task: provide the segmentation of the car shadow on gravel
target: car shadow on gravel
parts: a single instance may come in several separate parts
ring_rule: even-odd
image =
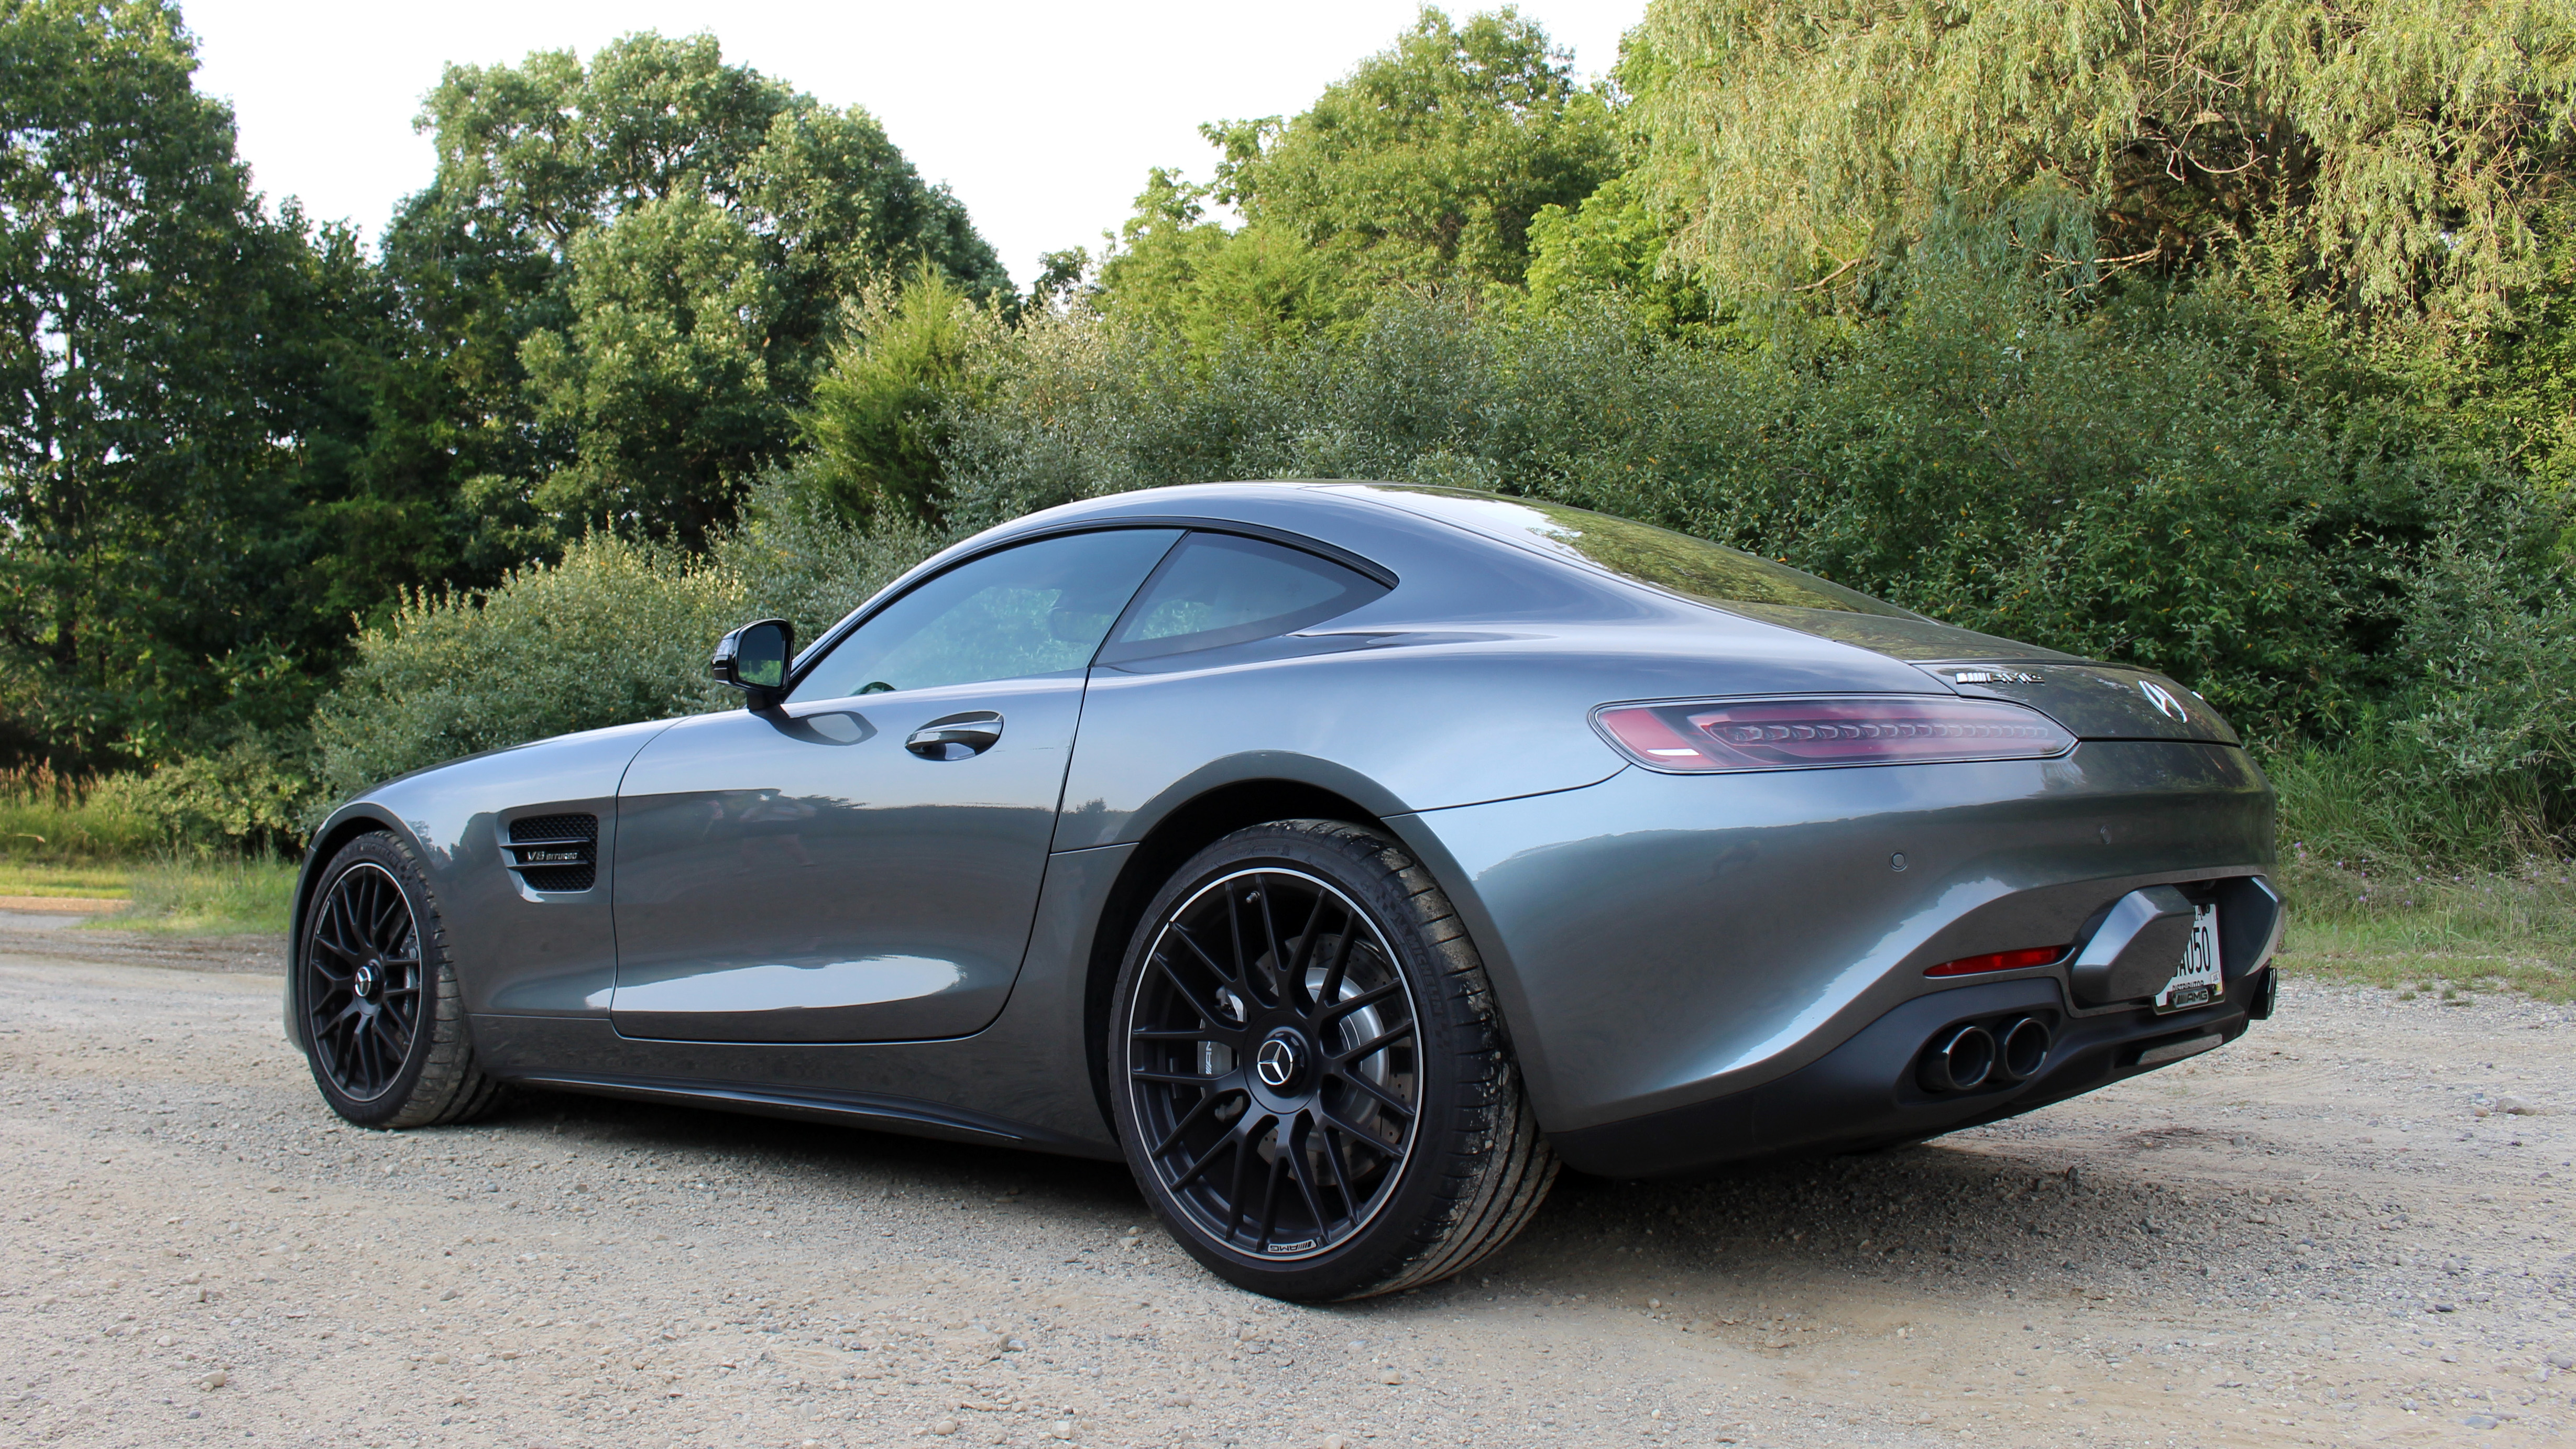
[[[1701,1181],[1633,1182],[1564,1174],[1528,1231],[1470,1277],[1563,1296],[1668,1293],[1697,1284],[1879,1279],[1914,1292],[1972,1292],[2054,1278],[2075,1289],[2136,1280],[2176,1254],[2200,1252],[2244,1207],[2213,1216],[2218,1192],[2140,1173],[2067,1166],[2062,1148],[2022,1153],[1989,1141],[1971,1149],[1930,1143],[1881,1154],[1748,1163]],[[985,1204],[1005,1195],[1075,1236],[1145,1221],[1146,1205],[1121,1164],[787,1120],[554,1093],[523,1093],[488,1123],[507,1132],[563,1133],[604,1148],[703,1158],[731,1169],[733,1185],[776,1194],[815,1193],[820,1205],[873,1198],[890,1187],[925,1198]],[[2286,1199],[2273,1213],[2298,1213]]]
[[[755,1184],[783,1190],[864,1191],[871,1197],[892,1180],[931,1196],[948,1191],[962,1197],[1007,1193],[1064,1210],[1135,1222],[1145,1206],[1123,1164],[874,1131],[857,1127],[584,1095],[521,1090],[478,1125],[508,1131],[559,1134],[609,1149],[701,1156],[711,1165],[722,1160]]]
[[[2297,1222],[2323,1232],[2305,1204],[2108,1166],[2070,1165],[2063,1149],[2023,1152],[1990,1142],[1971,1148],[1929,1144],[1876,1154],[1749,1163],[1697,1182],[1622,1182],[1567,1174],[1523,1238],[1479,1269],[1476,1276],[1542,1292],[1646,1296],[1719,1283],[1753,1290],[1766,1283],[1893,1284],[1899,1293],[1984,1294],[1999,1288],[2097,1295],[2115,1286],[2148,1289],[2156,1276],[2213,1254],[2243,1258],[2242,1225]]]

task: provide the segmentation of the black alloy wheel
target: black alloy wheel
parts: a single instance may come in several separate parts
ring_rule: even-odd
[[[1276,1259],[1319,1254],[1349,1238],[1379,1210],[1405,1163],[1421,1108],[1415,1004],[1389,948],[1356,904],[1328,883],[1304,872],[1275,868],[1240,871],[1207,883],[1167,917],[1147,957],[1152,972],[1130,1008],[1128,1073],[1160,1181],[1205,1232],[1239,1251]]]
[[[1423,870],[1383,835],[1343,822],[1298,820],[1253,827],[1214,843],[1176,873],[1147,908],[1117,983],[1107,1029],[1114,1115],[1132,1170],[1169,1231],[1206,1266],[1239,1286],[1314,1302],[1384,1293],[1454,1274],[1506,1243],[1536,1210],[1555,1171],[1505,1046],[1481,965],[1444,896]]]
[[[437,905],[412,854],[397,837],[379,831],[353,839],[331,858],[305,910],[295,961],[298,1022],[315,1081],[332,1108],[347,1120],[371,1127],[401,1128],[467,1120],[490,1107],[501,1087],[476,1067]]]
[[[316,1070],[352,1102],[374,1102],[392,1087],[413,1052],[421,1010],[421,932],[401,885],[381,864],[361,860],[339,874],[316,908],[305,961],[305,1014]]]

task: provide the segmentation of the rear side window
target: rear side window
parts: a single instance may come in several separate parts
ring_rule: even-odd
[[[1386,586],[1339,563],[1267,541],[1214,533],[1192,533],[1176,548],[1138,596],[1099,658],[1107,664],[1238,644],[1288,633],[1343,614],[1387,593]]]

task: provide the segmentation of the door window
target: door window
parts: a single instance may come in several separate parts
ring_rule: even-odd
[[[1180,534],[1174,529],[1115,529],[1043,539],[975,559],[928,580],[880,610],[808,670],[789,695],[792,703],[1021,677],[1085,668],[1138,586]]]
[[[1242,643],[1287,633],[1350,611],[1387,593],[1386,586],[1349,568],[1302,551],[1261,540],[1222,534],[1193,532],[1156,573],[1101,656],[1101,663],[1114,663]]]

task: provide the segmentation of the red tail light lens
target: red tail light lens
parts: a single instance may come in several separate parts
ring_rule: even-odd
[[[2068,947],[2059,946],[2024,949],[1962,958],[1927,968],[1925,975],[1933,977],[1956,976],[2019,969],[2053,963],[2066,954]]]
[[[1907,696],[1877,696],[1759,701],[1711,701],[1607,706],[1595,712],[1596,726],[1622,753],[1647,768],[1670,772],[1731,772],[1869,765],[2044,758],[2064,753],[2076,744],[2075,737],[2039,712],[2007,701]]]

